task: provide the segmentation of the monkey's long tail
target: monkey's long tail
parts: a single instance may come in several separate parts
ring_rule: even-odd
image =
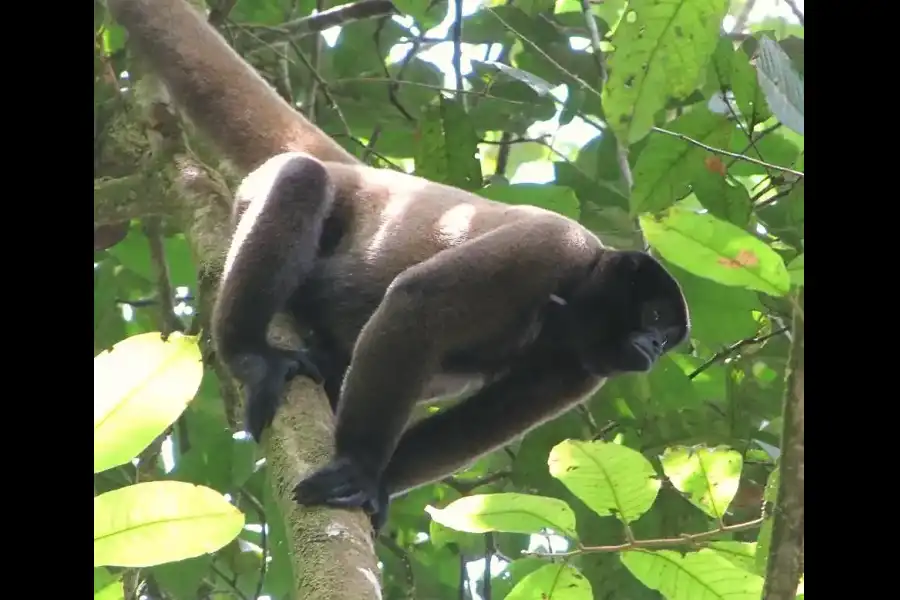
[[[356,164],[360,162],[281,98],[257,72],[235,52],[201,14],[184,0],[108,0],[108,6],[113,16],[128,32],[130,40],[164,83],[175,101],[202,132],[209,136],[219,149],[241,169],[249,172],[274,155],[286,151],[304,152],[324,161]]]

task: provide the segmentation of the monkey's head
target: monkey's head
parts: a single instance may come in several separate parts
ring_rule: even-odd
[[[644,252],[605,250],[592,270],[567,302],[574,330],[570,332],[575,342],[576,350],[584,367],[596,375],[608,376],[620,373],[649,371],[662,355],[687,339],[690,329],[690,320],[687,305],[677,282],[658,261]]]

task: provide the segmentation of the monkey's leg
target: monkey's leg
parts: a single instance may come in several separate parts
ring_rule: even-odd
[[[283,308],[313,267],[323,223],[333,198],[333,190],[326,169],[320,162],[303,154],[287,153],[272,158],[245,179],[238,192],[236,202],[246,207],[237,226],[228,255],[213,317],[212,328],[217,350],[228,366],[233,376],[243,384],[246,397],[245,426],[258,442],[262,431],[271,424],[282,397],[286,380],[298,374],[308,375],[319,383],[323,377],[304,351],[287,351],[271,347],[266,339],[268,326],[275,313]]]
[[[345,380],[337,413],[336,456],[332,462],[300,483],[295,489],[295,497],[300,504],[324,504],[340,507],[363,507],[374,515],[374,521],[383,520],[387,497],[380,480],[424,386],[446,355],[504,335],[518,336],[521,316],[543,305],[565,277],[587,269],[593,255],[572,231],[572,224],[542,216],[511,223],[460,246],[448,249],[402,273],[393,283],[358,338]]]
[[[551,356],[534,356],[518,365],[505,377],[491,384],[460,403],[418,421],[404,433],[383,475],[383,484],[390,496],[399,495],[411,489],[448,476],[480,456],[503,446],[538,425],[569,409],[594,392],[604,380],[586,372],[574,356],[555,354]]]

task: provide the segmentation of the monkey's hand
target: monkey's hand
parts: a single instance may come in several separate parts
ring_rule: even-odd
[[[286,383],[295,377],[302,375],[308,377],[318,384],[322,383],[323,379],[320,371],[306,349],[290,350],[268,347],[259,354],[245,355],[241,360],[241,367],[235,370],[235,375],[244,383],[246,396],[245,426],[258,444],[263,431],[270,426],[281,403]]]
[[[374,532],[376,536],[387,520],[390,498],[386,487],[375,477],[369,475],[351,459],[346,457],[338,457],[299,483],[294,490],[294,499],[298,504],[310,506],[323,505],[339,508],[361,508],[369,515]]]

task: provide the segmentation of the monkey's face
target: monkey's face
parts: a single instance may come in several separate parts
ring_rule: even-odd
[[[572,299],[573,322],[578,326],[571,331],[580,360],[585,368],[596,375],[609,376],[619,373],[649,371],[661,356],[685,340],[689,332],[689,318],[686,304],[677,281],[655,260],[645,253],[609,251]]]

